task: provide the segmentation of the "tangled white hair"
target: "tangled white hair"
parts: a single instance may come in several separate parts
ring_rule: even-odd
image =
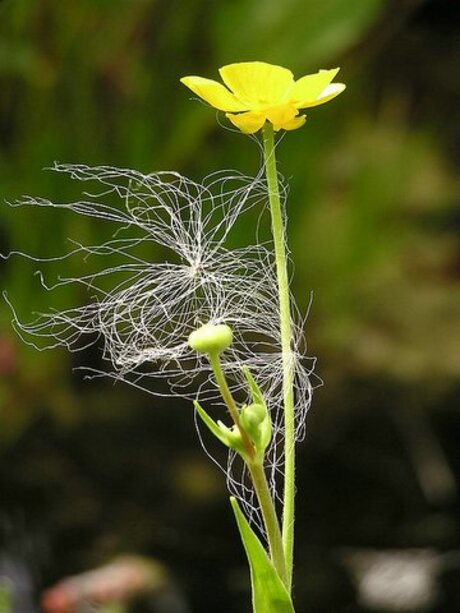
[[[208,362],[189,348],[187,341],[190,332],[203,323],[226,323],[233,328],[234,344],[222,356],[222,365],[235,393],[245,401],[247,394],[241,367],[247,366],[265,394],[272,418],[274,436],[266,458],[272,491],[276,495],[278,476],[283,466],[282,367],[277,284],[271,243],[257,244],[257,222],[253,245],[228,248],[234,224],[256,205],[263,207],[267,201],[267,187],[262,170],[255,178],[229,171],[214,173],[199,184],[175,172],[142,173],[133,170],[102,166],[55,164],[54,170],[95,187],[83,193],[83,200],[67,203],[55,203],[42,198],[26,197],[11,205],[59,208],[114,224],[113,236],[104,244],[91,246],[74,243],[71,251],[61,258],[82,254],[87,262],[96,262],[96,270],[78,277],[60,278],[51,285],[40,272],[41,284],[48,290],[71,284],[79,284],[87,288],[89,299],[86,305],[39,315],[30,324],[20,321],[13,307],[13,323],[23,339],[40,349],[63,345],[74,352],[96,342],[100,343],[108,367],[105,373],[155,394],[164,394],[164,386],[158,386],[158,379],[168,381],[168,395],[217,401],[217,392]],[[310,381],[314,360],[304,355],[303,322],[294,308],[292,357],[295,374],[297,439],[303,438],[306,413],[310,405],[312,386]],[[244,470],[231,452],[226,471],[230,491],[242,501],[248,514],[261,527],[252,489],[247,486]],[[151,262],[148,252],[159,247],[167,252],[167,261]],[[27,257],[33,256],[19,252],[12,252]],[[45,263],[47,258],[33,258]],[[285,201],[286,186],[282,190]]]

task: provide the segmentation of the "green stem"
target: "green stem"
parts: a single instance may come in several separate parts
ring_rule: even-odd
[[[263,465],[260,459],[256,457],[254,447],[247,434],[240,424],[239,413],[238,409],[223,372],[218,354],[209,354],[208,356],[221,394],[232,418],[241,435],[246,452],[247,458],[246,462],[260,507],[269,545],[270,557],[282,581],[287,585],[287,576],[282,536],[273,499],[271,495]]]
[[[290,298],[285,239],[285,234],[277,174],[273,128],[271,123],[266,122],[263,129],[263,140],[265,169],[268,188],[278,285],[280,314],[280,324],[283,371],[283,385],[285,440],[285,468],[283,505],[283,530],[282,534],[288,581],[288,588],[291,589],[293,566],[295,493],[295,429],[294,406],[294,377],[291,353],[291,341],[292,337],[290,309]]]
[[[264,467],[260,461],[257,461],[248,463],[248,467],[254,487],[260,506],[268,540],[271,560],[279,575],[284,584],[287,585],[287,576],[282,537],[278,519],[270,490],[268,484]]]
[[[251,461],[255,459],[255,454],[254,447],[245,430],[241,427],[238,409],[232,394],[229,388],[220,363],[219,354],[208,354],[209,360],[221,394],[231,416],[240,433],[246,452]]]

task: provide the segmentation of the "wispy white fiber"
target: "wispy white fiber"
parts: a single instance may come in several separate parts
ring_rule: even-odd
[[[64,286],[77,284],[86,289],[87,301],[84,305],[39,315],[29,323],[21,322],[13,309],[15,327],[25,340],[40,348],[62,345],[74,352],[95,343],[101,346],[107,374],[153,393],[164,394],[166,389],[158,380],[167,381],[169,395],[210,401],[218,405],[218,396],[207,360],[198,356],[186,345],[190,332],[203,323],[226,323],[234,329],[233,347],[222,354],[223,368],[240,403],[248,399],[241,368],[247,366],[265,393],[274,426],[274,438],[267,457],[267,465],[274,493],[283,464],[282,373],[277,284],[271,243],[257,244],[257,225],[247,211],[256,205],[262,213],[267,201],[267,187],[262,170],[254,179],[231,171],[213,173],[200,184],[174,172],[141,173],[133,170],[101,166],[56,164],[53,170],[90,185],[82,200],[59,204],[42,198],[26,197],[12,205],[65,209],[73,214],[91,217],[114,228],[112,238],[100,246],[76,244],[62,258],[81,255],[89,272],[78,277],[61,278],[50,284],[44,275],[40,276],[43,287],[52,291]],[[305,416],[311,399],[310,375],[315,361],[304,355],[303,324],[301,317],[294,311],[292,357],[296,383],[296,421],[298,439],[304,435]],[[242,500],[248,513],[260,525],[252,491],[234,455],[230,454],[226,470],[230,491]],[[241,224],[254,224],[252,245],[230,248],[235,241],[232,231],[238,219]],[[148,252],[157,253],[159,246],[166,255],[165,261],[153,262]],[[212,409],[213,415],[225,422],[224,408],[219,405]],[[200,441],[208,435],[201,432]]]

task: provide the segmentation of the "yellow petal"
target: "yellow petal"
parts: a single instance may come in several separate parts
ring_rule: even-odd
[[[257,111],[280,103],[286,98],[294,82],[292,72],[283,67],[262,62],[242,62],[224,66],[219,71],[224,82],[232,91],[238,99],[246,103],[250,109]]]
[[[287,130],[293,130],[301,127],[305,124],[306,120],[306,116],[300,115],[282,124],[276,125],[273,126],[275,131],[282,129]]]
[[[283,104],[264,111],[266,118],[274,125],[280,125],[288,122],[292,120],[298,113],[297,109],[291,104]]]
[[[265,122],[266,118],[263,113],[251,112],[245,112],[247,113],[237,114],[226,113],[226,116],[232,123],[234,125],[244,133],[248,134],[252,134],[256,132],[261,129]]]
[[[327,86],[316,100],[300,108],[308,108],[320,105],[325,103],[329,101],[337,96],[345,90],[346,85],[339,83],[334,83]]]
[[[180,81],[200,97],[214,107],[220,110],[225,111],[236,112],[248,110],[248,107],[241,102],[221,84],[213,80],[195,76],[188,76],[180,79]]]
[[[317,99],[324,90],[331,82],[338,72],[339,68],[328,70],[321,70],[314,74],[304,76],[295,82],[289,95],[289,99],[299,108],[306,108],[309,104]]]

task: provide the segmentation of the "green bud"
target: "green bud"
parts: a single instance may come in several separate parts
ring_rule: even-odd
[[[248,432],[257,431],[259,425],[263,422],[267,415],[266,408],[261,404],[254,403],[250,405],[243,408],[241,412],[241,422],[243,426]]]
[[[255,447],[258,456],[263,458],[264,453],[271,439],[272,431],[270,418],[265,403],[260,403],[257,402],[243,407],[240,414],[240,420],[241,426],[250,437]]]
[[[263,453],[266,447],[263,434],[264,432],[264,424],[269,424],[267,410],[265,406],[261,404],[255,403],[248,406],[243,407],[240,415],[241,425],[251,438],[257,451]]]
[[[232,345],[232,330],[228,325],[222,324],[205,324],[190,334],[188,341],[190,347],[199,353],[214,354],[218,354]]]

